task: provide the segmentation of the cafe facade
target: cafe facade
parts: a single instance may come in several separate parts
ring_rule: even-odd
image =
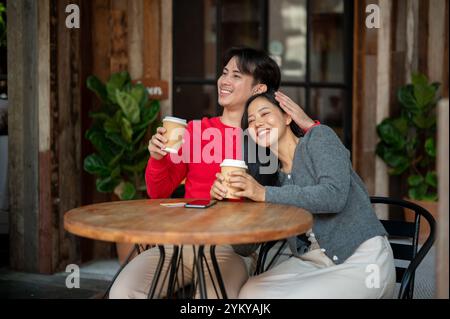
[[[421,72],[431,80],[442,83],[439,95],[448,99],[448,0],[421,1],[417,0],[194,0],[18,0],[8,3],[8,80],[9,114],[9,220],[10,264],[13,269],[52,274],[70,263],[114,256],[114,246],[109,243],[76,238],[64,231],[63,216],[68,210],[82,205],[111,200],[111,196],[97,192],[94,177],[83,170],[83,161],[93,148],[84,135],[92,123],[88,113],[99,108],[99,101],[86,85],[87,77],[94,75],[104,82],[114,73],[127,71],[133,81],[144,83],[150,90],[150,95],[160,103],[160,118],[171,115],[191,120],[221,114],[217,99],[216,80],[222,71],[221,58],[226,49],[235,45],[245,45],[266,50],[280,66],[282,74],[281,90],[303,107],[310,116],[333,128],[351,153],[353,166],[364,181],[370,194],[399,197],[403,195],[403,183],[399,178],[390,176],[386,165],[375,154],[378,137],[376,127],[384,118],[399,112],[397,89],[410,82],[412,73]]]

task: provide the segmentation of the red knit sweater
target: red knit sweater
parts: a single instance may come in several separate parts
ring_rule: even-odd
[[[201,120],[192,121],[188,123],[186,133],[184,138],[185,142],[179,153],[174,156],[169,154],[160,160],[150,158],[147,165],[145,177],[146,180],[147,192],[150,198],[168,198],[185,178],[185,198],[200,198],[209,199],[211,187],[216,178],[215,174],[220,171],[220,164],[225,158],[242,159],[241,132],[241,128],[234,128],[223,124],[218,117],[209,119],[205,117]]]

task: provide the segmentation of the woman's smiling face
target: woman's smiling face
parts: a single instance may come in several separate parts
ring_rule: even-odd
[[[269,147],[278,142],[279,138],[283,136],[291,120],[292,119],[285,114],[276,106],[263,97],[258,97],[250,103],[247,111],[248,113],[248,119],[249,133],[253,140],[259,145],[263,147]]]

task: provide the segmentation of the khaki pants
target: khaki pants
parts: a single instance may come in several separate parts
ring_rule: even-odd
[[[395,269],[392,249],[386,237],[378,236],[368,240],[361,244],[351,257],[341,264],[337,265],[319,249],[312,250],[298,258],[292,257],[279,263],[268,271],[257,276],[249,278],[240,291],[239,298],[246,299],[276,299],[280,298],[291,299],[326,299],[335,298],[339,299],[350,298],[356,299],[377,298],[392,298],[395,287]]]
[[[143,299],[147,298],[152,280],[159,260],[160,253],[157,247],[148,250],[135,257],[122,271],[117,278],[112,287],[109,295],[110,299]],[[224,283],[228,298],[237,298],[240,289],[248,278],[248,268],[243,258],[236,254],[230,246],[217,246],[215,255],[217,260]],[[189,284],[192,277],[192,268],[194,255],[192,246],[183,246],[183,257],[184,285]],[[165,260],[164,264],[155,294],[159,293],[173,253],[173,246],[166,245],[165,248]],[[206,290],[208,298],[217,298],[215,292],[210,276],[208,274],[206,266],[204,266]],[[209,246],[205,246],[205,255],[211,271],[214,275],[209,249]],[[162,293],[166,295],[168,278],[165,281]],[[178,279],[181,284],[181,268],[178,273]],[[199,293],[197,290],[195,298],[199,298]],[[220,291],[216,282],[216,288]]]

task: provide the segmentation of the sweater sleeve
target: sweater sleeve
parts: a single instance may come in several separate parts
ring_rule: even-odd
[[[153,199],[160,198],[168,198],[186,177],[188,163],[184,160],[182,160],[178,163],[174,163],[171,159],[170,153],[168,154],[160,160],[150,158],[146,168],[145,177],[147,192],[148,196]],[[192,127],[192,122],[189,122],[184,139],[185,138],[190,138]],[[181,151],[179,155],[183,158]]]
[[[266,187],[266,201],[274,203],[293,205],[309,210],[312,213],[338,213],[343,210],[346,204],[350,188],[351,176],[351,165],[349,152],[341,142],[332,129],[323,125],[312,128],[308,133],[310,135],[306,145],[307,156],[311,160],[296,158],[293,159],[298,162],[293,165],[297,171],[292,173],[298,173],[299,166],[308,164],[299,161],[307,161],[312,164],[312,168],[317,184],[303,187],[296,185],[286,185],[279,187]]]
[[[187,172],[187,164],[183,163],[174,164],[170,159],[170,155],[167,155],[160,160],[150,158],[147,165],[145,177],[148,196],[153,199],[160,198],[168,198],[180,184],[185,177]]]

